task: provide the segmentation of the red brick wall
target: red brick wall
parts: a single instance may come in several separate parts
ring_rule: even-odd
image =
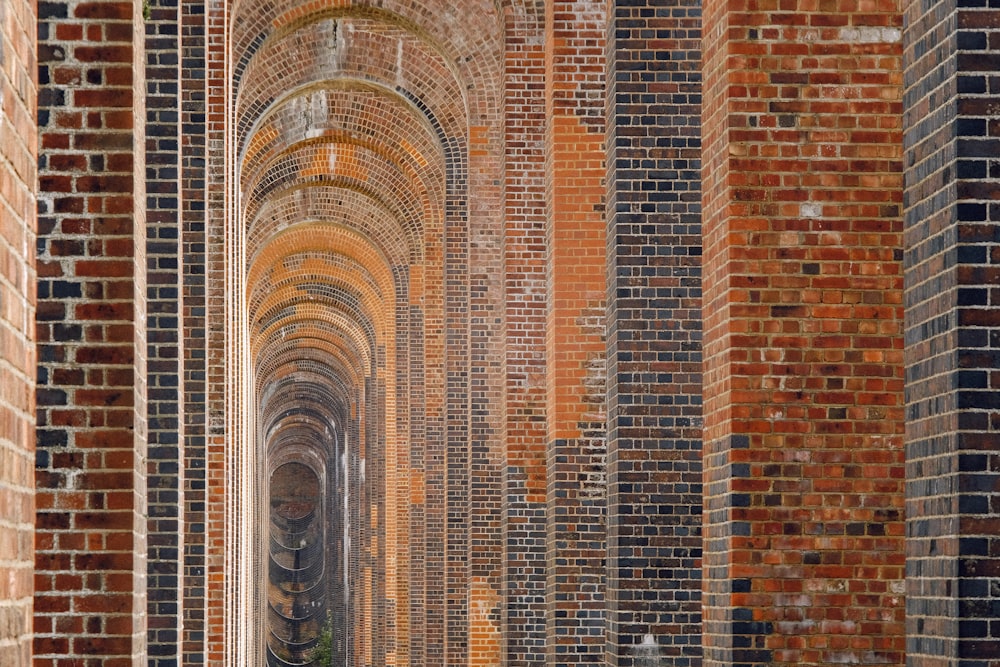
[[[53,665],[69,656],[89,658],[109,667],[144,660],[145,650],[145,363],[145,247],[143,127],[133,121],[145,116],[141,2],[46,2],[39,24],[40,138],[38,290],[37,510],[34,642],[36,666]]]
[[[0,3],[0,378],[0,500],[0,609],[0,654],[3,662],[25,665],[30,663],[34,503],[33,481],[35,352],[34,347],[35,278],[34,262],[36,219],[35,197],[37,140],[35,118],[37,74],[35,44],[35,3],[26,1]]]
[[[896,4],[823,6],[802,1],[775,7],[711,2],[706,7],[704,130],[706,374],[705,382],[706,504],[705,656],[710,664],[814,664],[849,661],[903,662],[903,426],[901,218],[901,17]]]

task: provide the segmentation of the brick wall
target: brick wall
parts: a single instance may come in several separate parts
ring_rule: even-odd
[[[38,275],[37,505],[34,646],[36,666],[53,665],[69,656],[85,656],[110,667],[145,659],[145,491],[145,233],[143,127],[133,122],[144,117],[143,30],[140,2],[43,2],[39,17],[39,123],[40,141]]]
[[[700,3],[684,2],[664,7],[656,2],[613,2],[608,4],[607,71],[607,145],[608,491],[607,665],[634,665],[648,634],[660,656],[678,666],[695,664],[700,656],[701,524],[701,325],[700,148],[699,117],[701,93],[700,54]]]
[[[605,650],[604,609],[606,526],[605,354],[604,131],[604,46],[606,25],[604,1],[545,2],[546,142],[546,191],[547,305],[546,320],[547,437],[546,665],[568,665],[600,661]]]
[[[709,664],[815,664],[848,661],[903,662],[903,548],[901,178],[901,17],[895,4],[827,8],[804,2],[772,7],[711,3],[706,6],[704,133],[705,344],[706,542],[705,651]]]
[[[997,380],[996,247],[1000,210],[995,183],[1000,176],[995,158],[1000,152],[1000,134],[995,111],[999,90],[995,74],[1000,39],[996,11],[979,2],[944,4],[911,3],[907,6],[905,40],[905,217],[907,422],[906,426],[907,504],[907,653],[910,660],[929,665],[995,664],[1000,654],[1000,629],[995,621],[1000,537],[996,491],[998,481]]]
[[[34,395],[35,359],[34,340],[35,282],[34,254],[36,223],[35,195],[37,139],[35,119],[36,99],[35,3],[24,1],[0,3],[0,378],[0,498],[0,616],[0,662],[27,666],[31,658],[31,632],[34,502],[32,463],[34,451]]]

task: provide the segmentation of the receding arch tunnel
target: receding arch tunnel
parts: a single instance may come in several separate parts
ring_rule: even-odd
[[[232,188],[236,207],[234,245],[242,271],[233,277],[246,313],[245,356],[237,355],[253,380],[242,400],[250,448],[264,458],[245,464],[267,468],[269,535],[257,534],[256,559],[268,565],[266,626],[247,630],[268,636],[267,659],[271,665],[305,664],[327,616],[335,627],[334,662],[422,664],[426,655],[444,655],[446,616],[455,616],[459,592],[444,590],[451,569],[464,557],[462,540],[449,536],[449,507],[462,499],[447,496],[449,469],[465,452],[469,424],[445,417],[468,412],[469,390],[469,188],[479,186],[485,203],[498,212],[501,162],[495,143],[472,151],[470,140],[500,133],[498,92],[502,69],[501,16],[491,1],[464,8],[460,17],[448,2],[431,0],[425,3],[385,2],[377,8],[353,3],[234,3],[232,14]],[[441,638],[427,641],[410,627],[439,627]],[[498,215],[479,215],[482,230],[499,230]],[[316,511],[298,516],[292,510],[309,506]],[[240,503],[259,503],[248,490]],[[353,631],[364,627],[384,642]],[[452,493],[470,493],[455,484]]]

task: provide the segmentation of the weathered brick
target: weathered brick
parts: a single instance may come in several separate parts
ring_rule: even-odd
[[[32,608],[34,552],[32,535],[34,492],[31,470],[36,445],[33,437],[35,403],[33,393],[35,378],[35,281],[34,256],[36,225],[35,191],[37,156],[36,110],[37,100],[37,71],[33,49],[36,18],[35,3],[15,0],[0,5],[0,378],[0,492],[0,606],[0,662],[12,664],[30,664],[33,639],[30,617]]]

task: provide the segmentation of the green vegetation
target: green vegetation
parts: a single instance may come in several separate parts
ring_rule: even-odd
[[[319,635],[317,645],[313,648],[311,656],[314,667],[332,667],[333,662],[332,643],[332,635],[333,631],[331,618],[328,616]]]

